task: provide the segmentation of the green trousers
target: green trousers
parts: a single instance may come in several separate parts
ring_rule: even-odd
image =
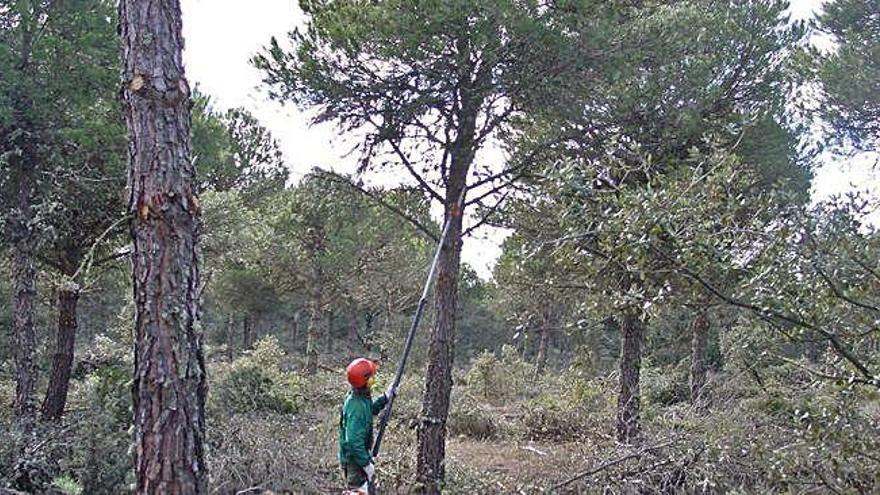
[[[367,476],[363,468],[353,464],[343,464],[342,466],[348,488],[358,488],[367,482]]]

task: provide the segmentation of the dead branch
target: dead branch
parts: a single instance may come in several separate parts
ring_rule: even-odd
[[[679,441],[675,439],[643,448],[630,454],[616,458],[566,480],[551,487],[551,491],[557,490],[574,482],[595,474],[614,466],[618,465],[631,459],[637,458],[647,453],[661,449],[673,445]]]

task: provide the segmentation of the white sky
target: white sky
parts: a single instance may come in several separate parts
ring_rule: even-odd
[[[182,0],[183,26],[186,45],[184,56],[188,76],[206,93],[211,95],[217,108],[243,107],[251,111],[275,136],[280,142],[294,179],[306,173],[315,165],[346,173],[355,172],[356,155],[345,156],[355,142],[337,136],[334,128],[328,124],[309,128],[307,115],[290,105],[284,106],[268,100],[259,88],[261,74],[249,64],[249,59],[275,36],[282,40],[295,25],[302,23],[303,18],[294,0]],[[814,197],[818,199],[854,189],[875,189],[879,179],[871,165],[874,161],[867,157],[845,160],[828,156],[824,160],[824,165],[817,170],[813,186]],[[462,256],[464,261],[473,266],[483,278],[488,278],[499,254],[504,232],[484,229],[477,238],[465,240]],[[792,15],[797,18],[806,18],[821,4],[823,0],[791,0]],[[409,180],[408,176],[385,172],[372,178],[375,183],[390,185]]]

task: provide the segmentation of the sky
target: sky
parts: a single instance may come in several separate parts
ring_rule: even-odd
[[[282,40],[292,28],[303,23],[303,16],[294,0],[181,0],[185,43],[184,60],[188,77],[205,93],[211,96],[216,108],[244,107],[253,113],[279,140],[294,181],[316,166],[352,174],[356,168],[357,156],[349,152],[355,143],[352,139],[338,136],[334,127],[329,124],[309,127],[309,115],[291,106],[269,101],[260,87],[260,73],[249,64],[249,59],[265,45],[273,35]],[[815,200],[856,189],[875,188],[880,180],[872,165],[875,158],[864,156],[847,159],[828,155],[822,158],[823,165],[816,170],[812,193]],[[482,278],[489,278],[506,232],[485,228],[476,233],[476,238],[465,240],[461,259],[475,268]],[[800,19],[807,18],[822,5],[822,0],[792,0],[791,5],[792,17]],[[370,178],[373,184],[388,185],[409,181],[408,175],[385,172]]]

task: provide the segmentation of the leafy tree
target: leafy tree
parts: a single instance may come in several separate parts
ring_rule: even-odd
[[[497,298],[494,302],[499,312],[512,316],[522,342],[524,355],[528,330],[537,329],[537,349],[535,355],[536,372],[541,375],[545,369],[552,333],[565,321],[565,317],[571,312],[573,289],[582,289],[570,285],[570,267],[555,238],[562,228],[553,222],[553,204],[537,199],[530,201],[518,201],[510,203],[505,211],[503,225],[516,231],[505,240],[502,253],[494,270],[494,278],[497,285]]]
[[[880,3],[876,0],[834,0],[823,5],[823,11],[816,20],[816,27],[822,33],[830,37],[837,47],[828,53],[813,52],[815,75],[823,89],[816,108],[831,128],[825,135],[832,144],[850,144],[858,150],[876,150],[880,133],[880,15]]]
[[[249,349],[253,341],[253,328],[258,319],[280,303],[278,289],[265,275],[267,271],[263,265],[271,259],[272,231],[264,213],[257,208],[246,204],[241,192],[234,190],[219,192],[209,191],[202,195],[203,202],[205,233],[203,240],[203,251],[205,255],[205,275],[208,282],[206,293],[207,304],[217,313],[221,313],[226,317],[224,334],[227,351],[231,354],[237,346],[232,340],[238,314],[243,316],[242,348]],[[266,200],[266,205],[272,205],[277,198],[271,197]]]
[[[721,6],[697,1],[671,4],[648,3],[591,10],[582,5],[573,36],[584,39],[575,46],[605,46],[602,58],[560,93],[560,106],[544,107],[524,129],[533,134],[559,126],[579,130],[580,134],[556,147],[562,164],[550,175],[557,178],[548,195],[558,201],[566,230],[564,237],[594,265],[584,264],[609,292],[622,333],[618,411],[618,439],[632,442],[639,433],[639,371],[646,315],[645,308],[668,290],[667,261],[650,255],[652,229],[663,222],[664,210],[648,208],[645,200],[665,186],[663,177],[680,168],[698,167],[703,157],[715,156],[717,150],[733,151],[753,135],[749,128],[762,124],[773,130],[782,108],[781,91],[788,79],[787,55],[803,31],[799,25],[787,26],[782,19],[785,4],[773,0],[745,6],[732,3]],[[789,132],[782,127],[773,149],[782,153],[769,162],[758,160],[748,165],[760,171],[764,162],[779,169],[779,175],[802,176],[791,164]],[[724,228],[717,218],[691,219],[694,225],[710,229]],[[639,226],[644,231],[634,232],[630,226]],[[585,29],[598,24],[605,29]],[[760,139],[769,140],[762,134],[753,134]]]
[[[35,375],[33,356],[36,339],[33,322],[36,272],[35,257],[66,243],[73,251],[95,240],[95,230],[107,227],[104,205],[84,217],[74,216],[82,222],[81,230],[75,228],[67,215],[76,215],[74,201],[81,194],[109,194],[110,184],[81,184],[79,179],[96,178],[113,180],[115,138],[118,134],[114,106],[107,98],[115,84],[111,5],[99,0],[73,2],[15,1],[0,9],[0,163],[0,188],[3,192],[0,204],[5,222],[5,236],[14,254],[13,273],[15,284],[14,335],[19,382],[16,404],[17,415],[24,420],[33,416]],[[54,238],[63,239],[48,248],[42,244]],[[70,266],[78,265],[74,255],[63,263]],[[63,255],[55,250],[50,257],[57,259]],[[104,145],[109,145],[105,157],[101,152]],[[116,202],[112,200],[107,205],[112,211]]]
[[[532,89],[558,77],[567,65],[556,56],[565,40],[550,27],[542,2],[499,0],[488,2],[423,0],[364,3],[359,1],[301,1],[308,18],[306,27],[291,34],[292,51],[287,51],[275,40],[253,61],[263,72],[272,97],[319,109],[315,122],[336,121],[344,132],[356,130],[362,134],[362,170],[393,166],[405,171],[429,197],[444,206],[444,218],[450,220],[450,234],[441,254],[435,298],[435,318],[431,336],[423,409],[424,424],[419,430],[417,475],[426,492],[436,492],[444,475],[445,436],[452,379],[452,344],[455,339],[456,298],[463,227],[463,209],[457,205],[467,190],[471,191],[464,208],[485,203],[529,168],[528,155],[499,171],[483,166],[476,156],[492,139],[506,134],[522,111]]]
[[[199,173],[200,190],[226,191],[235,190],[241,191],[248,202],[253,203],[265,196],[283,188],[288,177],[288,170],[278,143],[268,130],[251,114],[243,108],[234,108],[222,113],[215,111],[208,96],[196,91],[194,95],[193,120],[193,149]]]
[[[370,318],[384,313],[386,323],[395,314],[411,305],[422,275],[421,268],[430,256],[424,241],[395,214],[370,199],[351,185],[348,179],[317,171],[307,176],[294,188],[278,195],[271,201],[272,207],[268,220],[274,241],[266,245],[275,257],[267,266],[270,280],[285,292],[300,292],[308,305],[309,321],[307,336],[306,371],[312,374],[317,369],[320,347],[332,328],[322,330],[335,314],[345,315],[351,320],[361,313]],[[388,204],[394,203],[413,218],[427,221],[427,205],[417,197],[404,190],[378,191],[366,191]],[[357,334],[355,323],[350,322],[348,337],[353,345],[363,337]]]

